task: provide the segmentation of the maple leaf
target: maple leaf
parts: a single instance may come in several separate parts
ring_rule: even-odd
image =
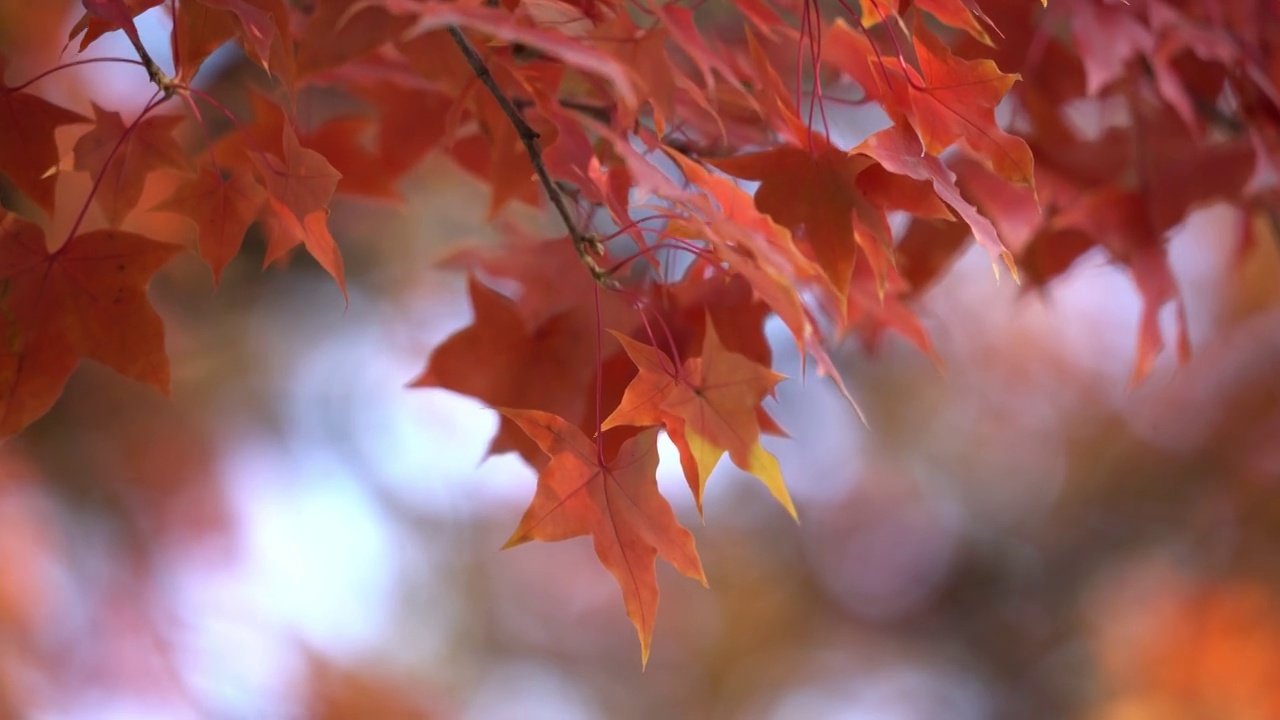
[[[582,390],[592,378],[596,351],[595,316],[576,309],[558,313],[536,324],[526,324],[517,303],[473,278],[467,283],[474,314],[473,324],[453,335],[433,351],[423,372],[409,384],[413,387],[441,387],[473,397],[494,407],[522,407],[553,413],[561,417],[578,418],[586,414],[586,395]],[[511,420],[504,418],[489,448],[489,455],[515,450],[532,464],[541,458],[538,449]]]
[[[12,435],[49,410],[81,358],[92,359],[167,394],[169,387],[169,362],[165,352],[163,324],[146,297],[146,287],[154,273],[182,249],[176,245],[158,242],[137,234],[113,230],[99,230],[75,235],[55,252],[48,252],[43,231],[36,225],[0,209],[0,437]]]
[[[227,176],[213,168],[206,166],[201,168],[199,174],[178,184],[168,198],[154,208],[184,215],[197,225],[200,254],[211,268],[216,285],[224,268],[238,252],[248,229],[258,215],[267,194],[245,170],[231,170]]]
[[[1001,258],[1016,280],[1017,270],[1013,257],[1000,240],[990,220],[978,212],[977,208],[962,196],[956,182],[954,173],[944,165],[940,159],[926,153],[915,135],[898,126],[894,126],[874,134],[850,152],[865,154],[873,158],[890,172],[930,182],[938,196],[956,212],[971,228],[975,238],[992,256]]]
[[[67,38],[69,42],[84,32],[79,49],[83,51],[86,47],[104,34],[118,30],[123,30],[135,46],[141,46],[141,40],[133,19],[147,10],[161,4],[164,0],[80,0],[85,12],[72,28]]]
[[[362,0],[351,5],[348,16],[370,5],[382,5],[394,15],[417,18],[410,34],[417,35],[452,26],[478,31],[509,43],[517,43],[537,50],[583,72],[599,76],[609,81],[617,92],[619,101],[627,107],[635,107],[638,98],[631,70],[609,54],[563,34],[521,24],[510,13],[491,8],[449,3],[419,3],[414,0]]]
[[[913,122],[928,152],[937,156],[958,140],[985,162],[998,175],[1012,182],[1031,186],[1034,177],[1032,155],[1025,141],[1002,130],[996,122],[994,110],[1019,77],[1002,73],[992,61],[966,61],[958,58],[917,20],[913,35],[917,57],[920,67],[919,82],[912,84],[911,101],[914,112]]]
[[[238,21],[240,33],[247,53],[265,69],[276,74],[284,73],[286,81],[290,80],[293,72],[293,57],[292,48],[284,48],[285,39],[291,37],[288,32],[288,12],[282,0],[198,0],[201,4],[232,13]]]
[[[847,291],[857,252],[860,245],[880,274],[884,272],[888,261],[891,236],[884,212],[870,203],[858,186],[857,176],[874,162],[868,157],[842,152],[815,135],[812,149],[789,145],[762,152],[707,161],[718,169],[740,178],[761,181],[754,198],[756,206],[806,242],[838,291]]]
[[[595,282],[589,273],[583,272],[582,261],[571,238],[566,237],[548,241],[532,239],[517,231],[511,231],[504,245],[496,247],[463,246],[442,258],[438,265],[448,268],[464,268],[484,277],[517,282],[521,288],[515,310],[529,327],[536,327],[553,317],[571,310],[594,292]]]
[[[94,127],[78,139],[73,148],[75,169],[88,172],[99,184],[94,200],[111,226],[119,226],[141,199],[146,179],[151,172],[164,168],[183,170],[187,168],[186,153],[172,135],[173,131],[185,118],[173,115],[146,115],[127,128],[120,114],[92,104],[96,119]]]
[[[177,68],[177,78],[179,82],[189,83],[197,74],[205,59],[236,35],[238,24],[235,14],[226,9],[208,6],[199,2],[186,2],[175,17],[173,36],[174,57]]]
[[[58,164],[59,155],[55,135],[56,128],[64,125],[89,122],[87,117],[52,103],[38,96],[17,89],[2,83],[8,60],[0,53],[0,133],[6,140],[0,143],[0,169],[16,187],[37,205],[52,216],[55,208],[56,175],[48,172]]]
[[[721,343],[713,322],[708,318],[700,356],[686,359],[678,370],[671,358],[656,348],[638,342],[618,333],[614,333],[640,372],[628,387],[620,405],[601,425],[605,430],[621,425],[665,425],[672,440],[680,452],[682,467],[700,513],[707,479],[726,451],[735,465],[756,476],[794,519],[796,512],[785,485],[776,458],[761,446],[758,407],[783,377],[739,354],[729,352]]]
[[[1150,54],[1156,40],[1130,8],[1089,1],[1078,3],[1069,14],[1073,36],[1078,47],[1085,72],[1087,94],[1095,95],[1124,74],[1128,63],[1137,55]]]
[[[1019,77],[1003,73],[991,60],[964,60],[957,57],[918,21],[912,34],[919,70],[894,59],[885,57],[862,35],[839,20],[827,34],[824,58],[857,81],[868,94],[877,99],[897,125],[909,124],[918,134],[925,152],[936,157],[958,141],[998,175],[1014,183],[1031,185],[1034,177],[1032,154],[1025,141],[1002,130],[995,121],[995,109]]]
[[[282,126],[282,155],[260,154],[253,157],[268,192],[298,218],[303,218],[317,210],[327,209],[330,200],[342,176],[323,155],[302,146],[295,131],[287,123]]]
[[[267,241],[267,250],[264,257],[264,267],[279,260],[289,251],[299,245],[303,245],[307,251],[328,274],[335,280],[343,294],[344,300],[350,302],[345,283],[345,267],[340,251],[328,228],[328,209],[315,210],[300,218],[275,197],[267,196],[262,220]]]
[[[325,157],[316,151],[303,147],[292,127],[285,122],[282,126],[282,157],[260,153],[251,156],[268,192],[263,219],[267,225],[268,249],[265,261],[268,265],[301,243],[307,250],[335,280],[346,298],[344,268],[340,253],[327,227],[328,205],[341,177]]]
[[[370,82],[364,81],[353,91],[376,108],[379,120],[379,130],[377,143],[379,159],[389,174],[400,176],[413,167],[430,151],[438,146],[444,138],[446,130],[445,119],[452,105],[452,98],[433,90],[384,79]]]
[[[731,82],[737,82],[737,75],[726,59],[723,50],[709,46],[704,35],[698,31],[694,23],[692,10],[673,3],[667,3],[658,8],[658,19],[668,30],[680,49],[694,61],[702,75],[705,88],[716,88],[715,75],[718,74]]]
[[[372,51],[395,38],[410,26],[411,20],[404,17],[396,17],[381,7],[366,5],[349,12],[351,0],[319,0],[314,6],[297,44],[298,75],[306,76],[341,65]]]
[[[821,268],[799,252],[789,231],[758,210],[751,196],[727,178],[714,176],[702,166],[679,153],[669,152],[690,182],[705,193],[714,204],[687,200],[698,216],[686,219],[699,225],[698,234],[710,241],[730,268],[744,276],[760,296],[786,324],[802,347],[820,332],[813,313],[797,291],[804,288],[824,310],[831,310],[840,294]],[[681,228],[669,226],[668,231],[678,233]]]
[[[910,4],[931,14],[944,24],[964,30],[976,39],[989,46],[994,44],[979,19],[992,24],[974,0],[909,0]]]
[[[1175,302],[1177,309],[1177,344],[1179,357],[1185,361],[1190,353],[1185,309],[1179,296],[1160,231],[1151,225],[1152,219],[1142,196],[1136,192],[1110,188],[1087,195],[1067,211],[1056,216],[1049,228],[1056,230],[1081,230],[1089,237],[1102,239],[1115,257],[1128,265],[1143,301],[1135,363],[1131,381],[1135,383],[1149,375],[1155,360],[1165,346],[1159,322],[1159,311],[1167,302]]]
[[[372,199],[399,202],[404,198],[394,185],[399,177],[388,169],[378,152],[366,146],[364,137],[377,123],[371,118],[356,116],[333,118],[308,135],[303,142],[307,149],[318,153],[327,160],[340,175],[335,192],[347,195],[356,195]]]
[[[692,534],[678,522],[668,502],[658,492],[656,474],[658,462],[656,430],[645,431],[625,441],[610,459],[581,430],[558,416],[541,411],[506,409],[500,411],[530,437],[550,459],[539,475],[536,494],[504,548],[509,548],[532,540],[557,541],[590,534],[598,559],[613,576],[621,589],[628,615],[636,629],[641,644],[642,662],[647,664],[659,596],[656,574],[656,557],[661,556],[683,574],[707,585]]]

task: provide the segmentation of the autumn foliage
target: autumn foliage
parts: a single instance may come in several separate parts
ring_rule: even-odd
[[[560,237],[536,238],[512,227],[502,248],[457,247],[443,263],[466,272],[474,320],[433,351],[412,386],[444,388],[476,398],[502,414],[490,453],[515,452],[540,472],[536,494],[506,545],[590,536],[600,561],[616,580],[647,660],[658,604],[656,558],[706,583],[693,535],[678,520],[655,482],[659,432],[671,440],[699,511],[711,473],[724,459],[758,479],[789,515],[797,514],[778,463],[760,439],[786,435],[762,405],[780,383],[764,324],[776,316],[818,373],[857,403],[831,362],[833,349],[852,336],[873,347],[892,331],[942,365],[912,305],[973,241],[988,253],[997,281],[1044,289],[1094,247],[1128,271],[1143,300],[1132,379],[1143,381],[1168,344],[1183,359],[1193,352],[1165,245],[1191,211],[1218,201],[1240,209],[1241,248],[1276,220],[1280,119],[1280,5],[1268,0],[864,0],[860,3],[752,0],[690,5],[656,0],[502,0],[496,3],[393,0],[83,0],[84,16],[70,34],[64,62],[37,75],[17,76],[0,56],[0,200],[0,433],[10,437],[50,411],[81,359],[91,359],[166,394],[171,380],[163,326],[146,293],[150,280],[181,252],[199,253],[216,282],[249,242],[262,245],[267,266],[309,254],[346,295],[343,255],[327,221],[334,195],[394,205],[399,180],[432,152],[446,155],[492,189],[489,218],[515,203],[545,209],[565,225]],[[73,107],[43,95],[44,84],[105,33],[125,33],[137,54],[82,62],[136,65],[136,82],[155,91],[142,108]],[[236,104],[202,82],[202,67],[229,45],[259,69]],[[168,18],[173,68],[158,65],[134,22],[148,11]],[[849,113],[877,113],[880,129],[857,139],[841,135]],[[187,234],[148,235],[144,218],[162,213],[183,219]],[[318,118],[304,110],[315,96],[339,97],[338,110]],[[75,176],[89,181],[75,198],[58,189]],[[162,199],[144,203],[148,181],[165,183]],[[1176,322],[1170,339],[1160,319],[1169,305]]]

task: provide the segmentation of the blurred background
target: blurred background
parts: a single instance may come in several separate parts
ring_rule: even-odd
[[[701,718],[882,720],[1016,718],[1280,718],[1280,350],[1280,244],[1264,225],[1242,251],[1240,214],[1220,207],[1197,212],[1170,246],[1175,273],[1187,303],[1195,354],[1185,367],[1163,356],[1152,379],[1130,388],[1140,302],[1126,273],[1092,254],[1044,292],[993,281],[985,251],[968,252],[918,306],[946,369],[894,336],[872,353],[855,342],[841,349],[838,360],[868,425],[811,368],[804,383],[792,343],[777,333],[778,370],[790,376],[771,410],[794,439],[766,441],[780,459],[802,521],[796,526],[757,483],[724,466],[709,484],[705,524],[698,521],[672,447],[664,443],[661,487],[696,536],[710,591],[661,565],[662,606],[646,671],[616,587],[585,539],[499,551],[533,493],[535,475],[513,456],[482,458],[497,419],[475,402],[442,390],[406,389],[434,346],[470,321],[462,275],[434,268],[458,244],[493,242],[486,188],[447,159],[432,157],[404,183],[405,208],[336,201],[332,223],[347,261],[351,305],[309,257],[261,273],[263,245],[253,234],[215,291],[204,264],[188,253],[157,275],[150,295],[165,319],[175,379],[170,400],[86,362],[52,413],[0,448],[0,718]],[[74,2],[0,3],[0,37],[11,85],[58,63],[61,39],[79,14]],[[134,67],[97,66],[58,74],[38,90],[68,104],[91,97],[131,116],[150,94]],[[194,230],[170,214],[135,212],[131,226],[188,241]],[[131,56],[124,37],[106,36],[89,54]],[[83,179],[67,178],[60,203],[84,197]],[[535,225],[552,221],[515,209],[504,219]],[[143,22],[144,38],[163,38],[163,19]]]

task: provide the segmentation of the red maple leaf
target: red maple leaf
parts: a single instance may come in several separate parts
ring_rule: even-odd
[[[5,139],[0,145],[0,169],[20,191],[48,213],[53,214],[55,207],[56,174],[47,172],[58,164],[59,156],[55,133],[59,126],[90,121],[87,117],[54,104],[40,97],[9,86],[2,82],[8,60],[0,54],[0,133]]]
[[[83,51],[87,46],[106,33],[122,29],[136,46],[141,46],[141,40],[133,18],[149,9],[161,4],[164,0],[80,0],[86,11],[72,28],[68,36],[68,42],[84,32],[79,49]]]
[[[0,437],[13,434],[46,412],[57,398],[81,358],[93,359],[167,394],[169,387],[169,361],[165,352],[163,324],[146,297],[146,287],[154,273],[181,250],[180,246],[158,242],[136,234],[114,230],[98,230],[76,235],[55,252],[48,252],[43,231],[36,225],[0,209]]]
[[[1031,186],[1034,177],[1032,155],[1025,141],[1002,130],[996,122],[994,111],[1018,77],[1004,73],[990,60],[965,60],[957,57],[918,22],[913,32],[918,69],[898,59],[888,57],[859,32],[840,21],[827,34],[823,57],[858,82],[866,93],[877,100],[897,125],[908,125],[916,131],[926,152],[936,157],[958,141],[998,175],[1012,182]]]
[[[200,254],[210,266],[216,285],[224,268],[238,252],[248,229],[258,215],[266,196],[262,187],[245,170],[230,170],[227,175],[205,165],[195,177],[186,179],[175,187],[173,193],[153,209],[171,211],[185,216],[197,224]]]
[[[792,231],[794,236],[805,241],[837,290],[843,292],[847,290],[859,246],[881,273],[887,263],[892,240],[884,211],[870,202],[858,185],[858,174],[874,163],[865,156],[846,154],[815,135],[811,149],[788,144],[763,152],[735,156],[711,161],[715,167],[739,178],[760,181],[755,197],[755,206]]]
[[[94,104],[95,126],[77,140],[73,149],[75,169],[88,172],[99,183],[94,198],[111,227],[119,226],[140,201],[147,176],[158,168],[187,169],[186,153],[172,135],[174,129],[183,122],[184,117],[173,115],[147,115],[127,127],[119,113],[106,110]]]
[[[535,324],[527,324],[515,302],[473,278],[468,285],[474,313],[473,323],[449,338],[433,352],[423,372],[410,384],[414,387],[441,387],[471,396],[495,407],[521,407],[548,412],[562,417],[579,418],[585,415],[587,395],[583,392],[592,377],[596,351],[596,329],[594,315],[575,310],[557,313]],[[488,451],[492,454],[515,450],[532,463],[541,458],[537,448],[511,419],[503,419]]]
[[[231,11],[195,2],[187,2],[176,15],[173,34],[174,58],[177,65],[177,79],[182,82],[188,82],[194,78],[205,60],[215,51],[235,36],[238,26],[236,16]]]

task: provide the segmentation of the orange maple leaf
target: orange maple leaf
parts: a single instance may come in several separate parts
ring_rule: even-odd
[[[622,425],[646,426],[663,424],[680,453],[682,467],[701,513],[705,484],[721,457],[727,452],[734,464],[757,477],[794,518],[796,513],[775,457],[760,445],[759,405],[783,376],[739,354],[729,352],[720,341],[713,322],[708,318],[700,357],[686,359],[678,370],[671,358],[658,349],[614,333],[640,371],[628,387],[618,408],[602,423],[603,430]]]
[[[995,121],[995,108],[1019,78],[1015,75],[1003,74],[992,60],[967,61],[956,57],[918,18],[912,33],[920,69],[919,77],[911,86],[910,102],[914,111],[913,123],[929,153],[938,155],[957,140],[990,166],[992,171],[1009,181],[1029,186],[1033,184],[1033,157],[1025,141],[1002,130]]]
[[[81,358],[93,359],[167,394],[169,387],[169,361],[165,352],[163,324],[146,297],[146,287],[155,272],[181,250],[180,246],[160,242],[132,233],[106,229],[76,235],[52,254],[46,246],[44,232],[36,225],[0,209],[0,438],[12,435],[49,410]]]
[[[944,24],[964,30],[977,40],[988,46],[995,46],[979,18],[990,25],[991,21],[986,16],[974,0],[908,0],[910,4],[931,14]]]
[[[625,441],[612,458],[605,458],[601,449],[578,428],[553,414],[529,410],[501,409],[504,415],[519,426],[551,459],[539,474],[536,494],[504,549],[533,540],[558,541],[591,534],[598,558],[614,577],[622,592],[627,613],[636,628],[641,644],[642,662],[647,663],[659,596],[656,574],[656,558],[660,556],[685,575],[707,585],[692,534],[678,522],[669,504],[657,490],[656,473],[658,462],[656,429],[645,431]]]

